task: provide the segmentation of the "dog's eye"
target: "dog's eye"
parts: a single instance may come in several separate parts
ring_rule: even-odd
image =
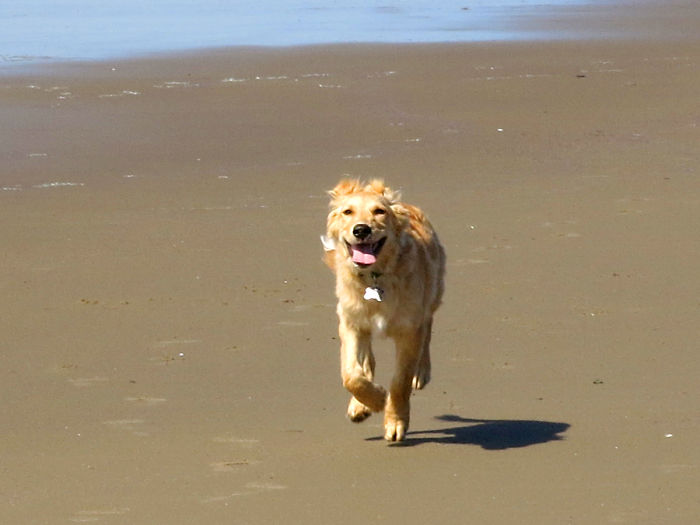
[[[386,210],[382,208],[376,208],[373,212],[374,215],[382,215],[386,214]]]
[[[346,209],[341,212],[345,215],[351,215],[353,213],[351,209]]]

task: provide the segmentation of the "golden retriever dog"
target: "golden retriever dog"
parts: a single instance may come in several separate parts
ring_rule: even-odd
[[[389,441],[404,440],[409,424],[409,401],[412,390],[422,388],[430,381],[431,365],[429,348],[433,315],[440,304],[444,287],[445,253],[430,223],[419,208],[399,201],[400,195],[389,188],[380,180],[372,180],[367,185],[357,180],[342,180],[329,194],[331,198],[326,235],[322,236],[326,264],[334,271],[336,278],[337,311],[341,344],[341,372],[343,385],[352,395],[348,409],[348,417],[355,422],[361,422],[374,412],[384,411],[384,438]],[[396,369],[388,392],[373,381],[375,365],[371,342],[373,332],[393,338],[396,348]]]

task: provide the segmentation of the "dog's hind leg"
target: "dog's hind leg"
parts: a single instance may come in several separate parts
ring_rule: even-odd
[[[418,363],[412,382],[412,389],[419,390],[425,387],[429,382],[431,378],[431,370],[430,347],[432,328],[432,316],[425,323],[421,356]]]
[[[350,327],[341,319],[339,330],[341,341],[341,373],[344,387],[354,396],[348,408],[348,414],[353,421],[361,421],[367,417],[367,410],[377,412],[383,410],[386,400],[386,391],[380,386],[373,383],[374,359],[371,348],[371,333],[358,330]]]

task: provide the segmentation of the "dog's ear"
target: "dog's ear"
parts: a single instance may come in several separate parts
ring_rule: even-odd
[[[401,194],[400,190],[393,190],[389,187],[385,187],[384,194],[385,198],[389,201],[391,206],[398,205],[401,199]]]
[[[413,232],[423,238],[426,242],[430,240],[433,234],[432,229],[428,220],[422,210],[412,205],[401,203],[395,203],[391,208],[397,220],[397,232],[399,232],[404,228],[410,227]]]
[[[396,220],[396,225],[397,233],[406,228],[410,223],[411,215],[409,210],[404,204],[399,202],[396,202],[392,204],[391,203],[390,207]]]
[[[325,235],[321,235],[320,238],[322,244],[324,249],[324,251],[328,252],[333,251],[336,249],[336,241],[332,238],[329,237]]]
[[[385,190],[387,189],[385,184],[383,180],[379,179],[373,179],[365,186],[364,190],[368,192],[372,192],[380,195],[384,195]]]
[[[355,179],[343,179],[337,184],[333,190],[328,191],[329,196],[330,196],[333,202],[335,200],[339,197],[353,193],[360,190],[361,184],[359,180]]]
[[[372,179],[369,183],[365,188],[366,191],[370,191],[378,194],[383,196],[388,200],[390,205],[396,204],[400,201],[401,195],[399,190],[395,191],[385,185],[384,181],[380,179]]]

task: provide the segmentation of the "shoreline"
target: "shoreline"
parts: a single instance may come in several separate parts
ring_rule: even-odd
[[[276,38],[248,35],[248,39],[234,36],[222,37],[210,42],[206,39],[192,42],[167,45],[144,42],[120,48],[118,44],[94,43],[89,54],[81,56],[80,46],[75,42],[67,46],[74,52],[54,53],[45,50],[38,54],[26,50],[6,51],[0,58],[0,76],[14,75],[14,70],[20,68],[37,68],[94,62],[153,59],[170,55],[186,55],[193,52],[205,55],[220,49],[231,51],[248,48],[275,49],[353,45],[440,45],[482,43],[569,42],[599,40],[615,41],[654,40],[661,42],[684,41],[691,42],[696,39],[696,30],[700,13],[696,7],[682,0],[660,3],[655,0],[649,0],[637,5],[631,11],[628,5],[613,1],[552,4],[536,6],[528,5],[454,7],[453,19],[439,10],[422,16],[414,15],[416,19],[424,18],[424,27],[408,20],[398,27],[374,27],[370,22],[372,18],[362,19],[369,27],[370,36],[360,31],[361,24],[344,36],[342,32],[311,38],[297,35],[298,39],[275,41],[290,31],[290,26],[284,24],[275,34]],[[476,19],[463,19],[454,14],[458,12],[475,14]],[[387,10],[383,14],[400,15],[401,9]],[[338,15],[331,11],[325,12],[333,21]],[[83,27],[84,39],[91,32]]]

